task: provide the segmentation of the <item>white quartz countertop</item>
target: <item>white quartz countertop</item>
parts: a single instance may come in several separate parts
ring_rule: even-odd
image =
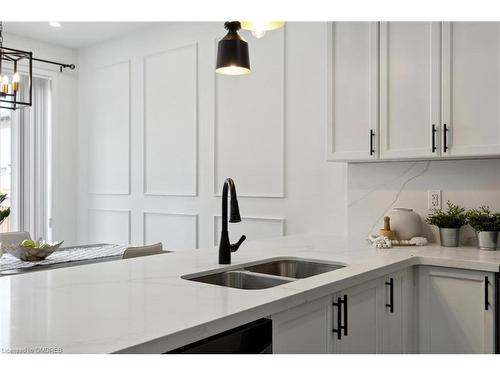
[[[365,243],[354,243],[346,238],[330,236],[300,235],[267,240],[245,242],[237,253],[232,253],[232,265],[219,266],[216,248],[194,250],[101,263],[0,277],[0,352],[34,352],[51,349],[65,353],[99,353],[128,352],[161,353],[252,321],[336,292],[351,286],[409,266],[422,264],[498,272],[500,265],[500,251],[482,251],[471,247],[448,248],[437,246],[373,249]],[[345,263],[346,267],[326,273],[263,290],[241,290],[181,279],[183,275],[200,273],[216,269],[231,269],[249,263],[277,257],[291,257]]]

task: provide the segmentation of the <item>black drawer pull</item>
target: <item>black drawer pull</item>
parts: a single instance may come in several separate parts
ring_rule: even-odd
[[[369,145],[370,151],[369,149],[370,155],[371,156],[373,156],[375,152],[374,147],[374,138],[375,134],[373,130],[374,129],[370,129],[370,136]]]
[[[391,313],[395,312],[394,311],[394,279],[392,278],[391,277],[389,282],[385,282],[385,285],[388,285],[390,288],[390,302],[388,305],[386,302],[385,306],[388,307],[389,307]]]
[[[447,152],[447,151],[449,148],[447,144],[448,142],[447,137],[449,129],[448,129],[446,124],[444,124],[443,127],[443,152]]]
[[[484,289],[485,295],[485,310],[488,311],[489,309],[489,279],[487,275],[485,278],[484,286],[485,290]]]
[[[337,328],[333,328],[332,331],[332,332],[337,333],[337,339],[340,340],[341,340],[341,334],[342,336],[341,327],[342,326],[341,321],[342,317],[340,316],[342,315],[341,311],[341,307],[342,301],[340,297],[338,297],[336,303],[335,301],[332,305],[335,307],[337,307]]]
[[[348,314],[347,299],[347,295],[344,295],[343,301],[342,302],[344,306],[343,310],[344,314],[344,324],[342,327],[344,331],[344,336],[348,336]]]
[[[435,124],[432,124],[432,151],[433,153],[436,152],[437,149],[436,144],[436,136],[437,130]]]

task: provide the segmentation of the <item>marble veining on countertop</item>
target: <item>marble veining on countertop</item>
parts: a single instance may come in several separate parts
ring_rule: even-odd
[[[364,242],[355,242],[343,237],[312,235],[303,235],[256,241],[247,241],[233,257],[232,266],[218,266],[217,248],[193,250],[68,268],[62,268],[0,278],[0,347],[3,352],[55,348],[67,353],[164,352],[262,317],[267,316],[336,292],[353,285],[409,266],[424,264],[498,272],[500,264],[500,252],[481,251],[474,248],[443,248],[439,246],[403,247],[388,249],[373,249]],[[327,273],[262,290],[241,290],[185,280],[180,276],[236,266],[265,259],[285,256],[345,263],[346,267]]]

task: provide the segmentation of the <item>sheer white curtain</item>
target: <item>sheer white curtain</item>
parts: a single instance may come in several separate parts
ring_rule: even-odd
[[[49,210],[50,204],[49,199],[50,185],[50,160],[49,156],[50,148],[51,100],[51,83],[48,79],[33,77],[32,88],[33,88],[32,107],[19,111],[19,146],[18,155],[19,159],[18,168],[19,197],[18,201],[19,209],[19,230],[27,231],[31,233],[32,238],[51,239],[49,220],[50,214]],[[28,77],[22,77],[27,81]]]

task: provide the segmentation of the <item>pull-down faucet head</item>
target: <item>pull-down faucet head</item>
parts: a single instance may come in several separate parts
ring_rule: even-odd
[[[236,192],[234,192],[234,196],[232,192],[231,194],[230,205],[230,215],[229,222],[232,223],[236,223],[241,222],[241,218],[239,208],[238,201],[236,197]]]

